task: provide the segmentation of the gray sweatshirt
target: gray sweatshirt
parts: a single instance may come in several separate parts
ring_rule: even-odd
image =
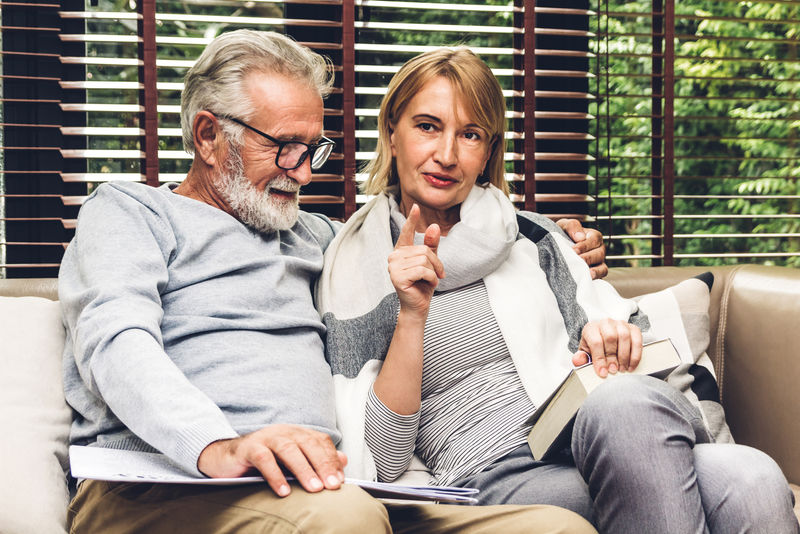
[[[162,451],[189,472],[197,474],[198,455],[212,441],[241,435],[275,423],[297,424],[325,432],[337,443],[331,374],[323,352],[324,327],[313,305],[311,287],[323,265],[323,251],[335,234],[330,220],[301,212],[297,225],[287,231],[260,234],[221,210],[173,192],[168,186],[153,188],[134,182],[101,185],[80,210],[76,233],[63,258],[59,278],[59,293],[67,335],[63,359],[65,397],[75,411],[70,442],[115,448]]]

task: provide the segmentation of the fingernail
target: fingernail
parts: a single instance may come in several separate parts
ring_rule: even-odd
[[[609,366],[609,372],[613,374],[614,374],[618,371],[618,367],[617,364],[613,363],[612,362]]]
[[[585,239],[585,234],[582,232],[577,232],[575,235],[576,240],[581,240]]]
[[[288,495],[290,493],[290,489],[288,485],[284,484],[279,487],[277,492],[280,497],[284,497]]]
[[[315,477],[310,480],[309,484],[312,490],[317,490],[322,489],[323,485],[320,479]]]
[[[608,370],[605,368],[601,368],[599,374],[600,377],[605,378],[608,374]]]
[[[334,487],[339,485],[341,481],[339,479],[336,475],[331,475],[327,478],[327,482],[329,486],[333,486]]]

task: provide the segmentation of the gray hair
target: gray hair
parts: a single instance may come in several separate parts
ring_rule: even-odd
[[[192,125],[197,113],[205,109],[215,114],[232,116],[247,121],[251,116],[254,106],[243,87],[243,79],[252,72],[262,72],[280,74],[295,80],[306,82],[324,98],[330,94],[333,84],[333,73],[328,59],[297,43],[288,37],[274,32],[238,30],[221,34],[211,42],[185,76],[183,92],[181,96],[181,124],[184,149],[191,155],[194,151]],[[243,127],[225,120],[223,127],[226,136],[233,144],[240,145]]]

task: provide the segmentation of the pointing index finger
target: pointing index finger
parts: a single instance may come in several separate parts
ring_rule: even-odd
[[[395,248],[396,249],[402,246],[410,246],[414,244],[415,229],[419,219],[420,209],[416,203],[412,205],[405,223],[401,229]]]

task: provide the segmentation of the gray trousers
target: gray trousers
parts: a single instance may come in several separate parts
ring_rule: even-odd
[[[793,510],[793,496],[779,467],[769,456],[753,448],[740,445],[710,443],[699,413],[680,392],[662,381],[649,377],[617,377],[603,385],[589,396],[576,417],[572,439],[572,459],[568,454],[563,463],[534,462],[526,444],[478,474],[460,480],[453,485],[478,487],[481,504],[555,504],[572,510],[592,521],[602,533],[718,533],[755,532],[775,534],[800,532]]]

